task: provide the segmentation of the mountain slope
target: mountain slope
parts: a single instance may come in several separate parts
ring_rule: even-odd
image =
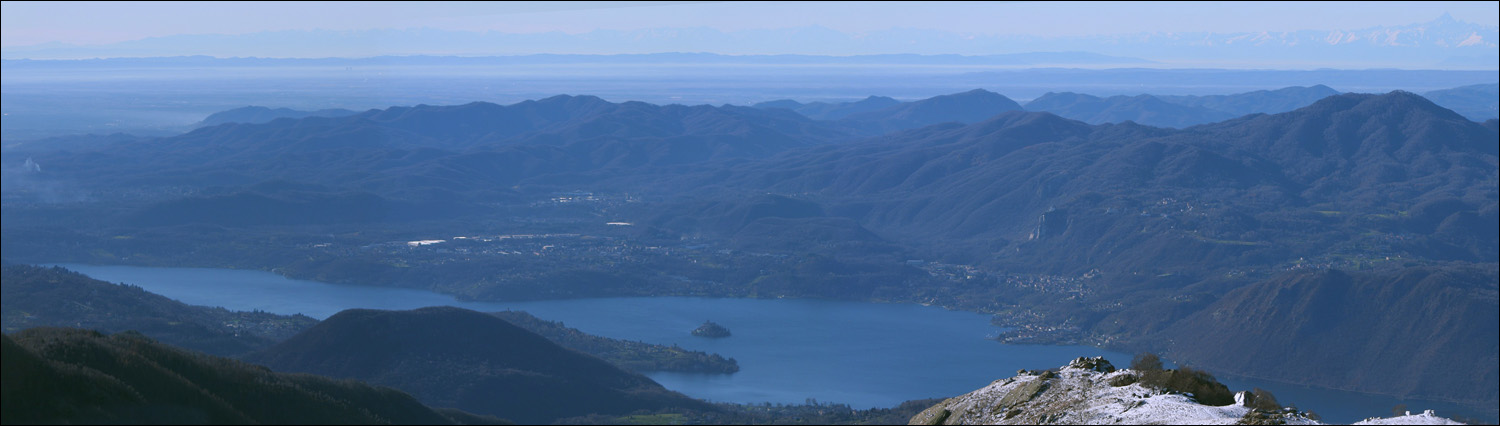
[[[1485,403],[1500,399],[1494,387],[1466,387],[1451,384],[1469,382],[1500,383],[1500,340],[1495,318],[1500,317],[1494,263],[1486,267],[1410,268],[1395,272],[1297,271],[1232,291],[1209,306],[1161,331],[1159,337],[1169,349],[1168,356],[1199,360],[1194,364],[1218,371],[1262,371],[1268,379],[1301,383],[1336,381],[1358,389],[1378,389],[1403,397]],[[1450,368],[1457,365],[1470,366],[1463,369]]]
[[[0,313],[7,333],[40,326],[70,326],[111,332],[136,331],[168,344],[221,356],[239,355],[263,348],[313,325],[317,320],[304,316],[284,316],[261,312],[234,312],[223,309],[189,305],[147,292],[138,287],[104,282],[60,268],[44,268],[26,265],[5,265],[3,271],[3,296],[0,300]]]
[[[1492,177],[1497,149],[1495,133],[1415,94],[1398,91],[1383,95],[1349,94],[1330,97],[1298,111],[1206,126],[1199,137],[1210,142],[1205,144],[1220,151],[1249,150],[1280,166],[1286,176],[1304,188],[1301,197],[1372,206],[1387,203],[1413,205],[1443,192],[1473,203],[1482,203],[1494,189],[1481,184]]]
[[[1486,217],[1495,195],[1496,159],[1495,132],[1409,93],[1397,92],[1385,95],[1338,95],[1290,113],[1251,116],[1179,131],[1125,124],[1092,126],[1043,113],[1010,112],[969,126],[943,125],[897,133],[869,141],[798,151],[693,180],[785,194],[807,194],[835,215],[847,216],[879,234],[909,241],[999,239],[1040,242],[1021,251],[1052,257],[1046,265],[1070,258],[1082,271],[1101,266],[1086,257],[1135,262],[1110,253],[1132,252],[1131,257],[1161,265],[1187,265],[1231,252],[1256,251],[1256,245],[1216,244],[1209,240],[1263,241],[1287,232],[1316,233],[1327,229],[1308,224],[1267,226],[1272,222],[1309,220],[1284,216],[1298,210],[1321,217],[1317,222],[1390,233],[1415,231],[1431,235],[1447,218]],[[1453,246],[1438,258],[1494,259],[1492,246],[1439,232],[1433,237]],[[1052,209],[1080,231],[1069,235],[1064,227],[1053,228],[1055,238],[1033,237],[1040,217]],[[1427,213],[1417,216],[1370,216],[1413,210],[1421,206]],[[1162,245],[1157,255],[1129,248]],[[1487,232],[1476,236],[1486,242],[1496,239]],[[1414,254],[1421,242],[1405,242]]]
[[[254,423],[295,424],[457,424],[457,420],[424,406],[409,395],[392,389],[308,375],[275,373],[259,366],[182,350],[133,333],[107,335],[78,329],[36,328],[3,337],[3,417],[6,424],[29,423],[249,424]],[[458,412],[464,420],[485,420]]]
[[[1234,289],[1268,283],[1285,270],[1311,267],[1376,270],[1383,277],[1419,276],[1423,265],[1439,268],[1448,262],[1481,269],[1500,260],[1500,226],[1496,214],[1500,170],[1495,131],[1407,92],[1377,95],[1343,93],[1289,113],[1253,115],[1178,131],[1127,124],[1093,126],[1044,113],[1010,112],[976,124],[931,126],[861,142],[798,151],[693,180],[714,183],[711,191],[746,196],[752,191],[797,195],[834,216],[847,217],[880,236],[942,254],[946,262],[981,265],[996,272],[1045,274],[1061,282],[1054,287],[1012,292],[1015,302],[964,299],[989,293],[957,290],[950,303],[997,303],[1019,318],[1047,317],[1037,325],[1060,342],[1090,341],[1131,350],[1160,350],[1168,338],[1183,342],[1217,341],[1244,354],[1260,354],[1259,362],[1225,362],[1214,366],[1228,374],[1267,376],[1291,363],[1278,353],[1296,354],[1319,373],[1306,381],[1370,392],[1437,396],[1493,405],[1495,380],[1487,358],[1456,359],[1422,353],[1436,350],[1476,356],[1494,352],[1495,326],[1472,310],[1495,312],[1492,297],[1459,304],[1449,293],[1484,287],[1496,279],[1477,273],[1450,274],[1451,284],[1411,293],[1402,305],[1368,299],[1361,308],[1285,311],[1287,321],[1317,319],[1339,329],[1349,346],[1431,361],[1433,368],[1448,368],[1443,362],[1462,362],[1465,370],[1423,375],[1381,367],[1398,358],[1361,360],[1363,378],[1353,381],[1338,364],[1348,362],[1320,349],[1321,334],[1260,334],[1264,325],[1209,321],[1200,316],[1217,313],[1216,301],[1241,299],[1245,308],[1314,302],[1316,292],[1289,294],[1285,300],[1266,293],[1230,298]],[[1435,321],[1375,321],[1367,316],[1385,309]],[[1200,364],[1218,353],[1206,347],[1185,349],[1179,360]],[[1386,338],[1398,334],[1444,337],[1439,341]],[[1450,315],[1435,307],[1451,303],[1466,311]],[[1351,299],[1376,297],[1372,290],[1348,292]],[[1453,327],[1453,317],[1478,322],[1473,327]],[[1381,329],[1355,334],[1354,323]],[[752,188],[741,194],[726,188]]]
[[[618,414],[675,407],[709,409],[708,405],[665,389],[644,376],[627,372],[596,358],[569,350],[494,316],[456,308],[446,307],[406,311],[344,310],[304,332],[249,358],[281,371],[296,371],[343,378],[352,378],[406,390],[430,405],[457,408],[481,414],[491,414],[525,423],[548,422],[560,418],[594,414]]]

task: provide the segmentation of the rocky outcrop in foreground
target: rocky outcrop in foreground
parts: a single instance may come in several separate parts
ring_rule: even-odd
[[[946,400],[919,413],[910,420],[910,425],[969,424],[1302,424],[1311,425],[1322,424],[1310,413],[1256,402],[1255,394],[1246,391],[1234,394],[1235,403],[1219,406],[1201,404],[1194,395],[1142,384],[1143,372],[1128,369],[1118,370],[1102,357],[1076,359],[1062,368],[1044,371],[1022,370],[1015,377],[999,380],[973,392]],[[1387,418],[1373,418],[1356,424],[1463,424],[1428,413]]]

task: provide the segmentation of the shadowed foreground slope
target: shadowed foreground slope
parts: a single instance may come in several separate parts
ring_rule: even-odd
[[[274,373],[264,367],[183,350],[159,343],[134,332],[106,335],[93,331],[59,328],[34,328],[3,337],[3,422],[7,424],[28,423],[220,424],[454,424],[457,417],[467,421],[499,421],[456,412],[453,419],[423,405],[409,395],[393,389],[302,374]]]

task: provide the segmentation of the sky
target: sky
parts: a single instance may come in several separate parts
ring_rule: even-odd
[[[1500,2],[849,2],[374,2],[359,4],[348,2],[25,2],[0,1],[0,46],[9,47],[49,44],[96,45],[180,34],[237,34],[289,30],[353,30],[426,28],[456,31],[523,33],[558,32],[577,34],[604,29],[709,28],[725,32],[817,26],[851,34],[894,29],[924,29],[976,35],[1032,35],[1048,37],[1155,32],[1221,32],[1356,29],[1430,21],[1445,11],[1458,20],[1487,25],[1500,25]]]

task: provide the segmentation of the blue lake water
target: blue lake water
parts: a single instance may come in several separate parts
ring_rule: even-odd
[[[726,299],[671,297],[582,299],[520,302],[470,302],[423,290],[343,285],[289,279],[268,272],[244,270],[56,264],[104,281],[128,283],[189,304],[302,315],[322,319],[347,308],[365,308],[398,310],[447,305],[482,311],[520,310],[600,336],[685,347],[736,358],[742,370],[732,376],[657,372],[646,374],[668,388],[705,400],[741,403],[803,403],[809,399],[847,404],[856,408],[890,407],[907,400],[957,396],[1014,374],[1017,369],[1042,369],[1060,366],[1078,356],[1103,356],[1124,368],[1132,356],[1086,346],[1005,345],[987,339],[1001,330],[989,324],[988,315],[909,304],[888,304],[799,299]],[[1435,408],[1440,415],[1460,414],[1485,419],[1495,415],[1459,406],[1297,386],[1274,382],[1220,377],[1233,391],[1259,387],[1272,391],[1282,403],[1316,411],[1329,422],[1351,422],[1374,416],[1387,415],[1395,404],[1406,403],[1413,412]],[[688,333],[708,319],[730,328],[732,337],[716,339],[694,337]]]

